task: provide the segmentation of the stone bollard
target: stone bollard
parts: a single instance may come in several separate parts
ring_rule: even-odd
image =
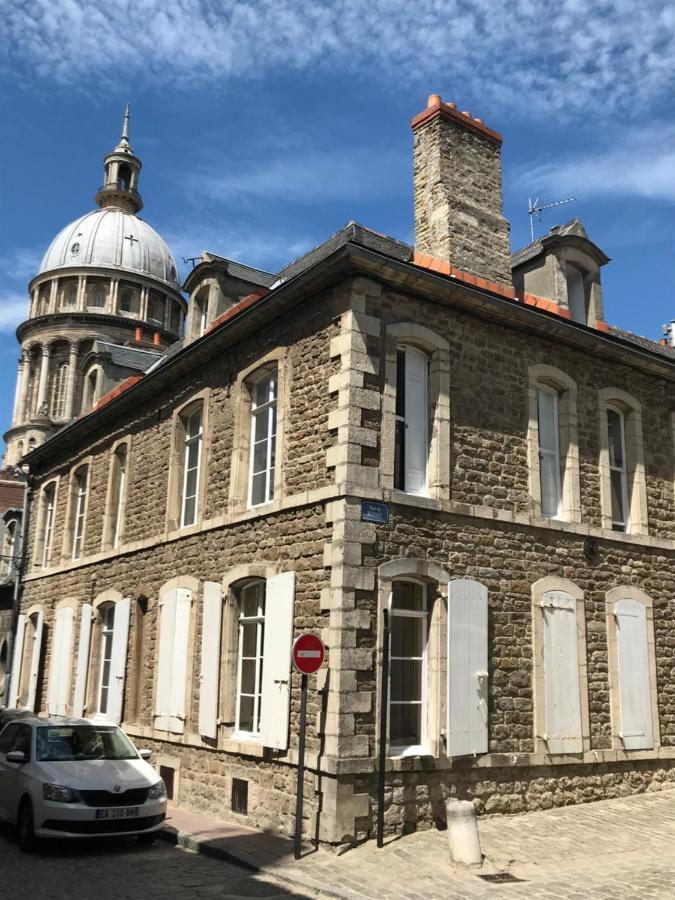
[[[470,801],[453,800],[447,801],[446,805],[448,840],[450,856],[453,863],[468,866],[479,866],[483,863],[474,804]]]

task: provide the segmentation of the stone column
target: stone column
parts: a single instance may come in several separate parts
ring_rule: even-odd
[[[69,421],[74,415],[74,406],[77,371],[77,366],[79,349],[77,344],[73,343],[70,347],[69,359],[68,378],[66,392],[65,415]]]
[[[141,289],[140,308],[140,319],[147,323],[148,320],[148,310],[149,294],[149,290],[147,286],[143,286]]]
[[[79,312],[85,309],[86,278],[86,276],[79,276],[78,281],[78,286],[76,304],[76,308]]]
[[[51,350],[51,346],[42,346],[42,356],[38,388],[37,411],[37,415],[43,415],[43,409],[47,404],[47,398],[49,383],[49,369]]]
[[[112,279],[112,287],[110,301],[110,308],[108,311],[116,315],[118,311],[117,307],[118,305],[119,279]]]
[[[29,361],[25,353],[22,352],[19,362],[15,394],[12,427],[18,425],[23,419],[24,411],[25,407],[27,379],[29,368]]]
[[[50,292],[48,312],[52,313],[56,311],[57,303],[57,299],[58,279],[54,278],[50,285]]]

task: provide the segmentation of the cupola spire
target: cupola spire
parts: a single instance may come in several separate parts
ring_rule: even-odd
[[[129,142],[129,129],[130,107],[127,102],[124,115],[122,133],[118,144],[115,148],[104,160],[104,182],[96,196],[96,201],[101,208],[110,207],[116,207],[130,212],[137,213],[142,209],[143,203],[138,188],[141,166],[141,162],[134,154]]]

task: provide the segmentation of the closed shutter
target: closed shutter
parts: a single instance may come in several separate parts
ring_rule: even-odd
[[[176,605],[172,675],[171,682],[169,730],[175,733],[183,733],[185,729],[186,711],[185,704],[187,681],[188,646],[191,602],[191,591],[179,587],[176,592]]]
[[[8,701],[8,708],[15,708],[17,704],[21,673],[21,666],[23,654],[26,616],[21,613],[18,617],[14,643],[11,676],[10,691]]]
[[[74,692],[73,697],[73,717],[81,717],[84,713],[87,679],[89,662],[89,654],[91,630],[93,611],[91,604],[85,603],[80,607],[80,621]]]
[[[577,604],[573,596],[561,591],[549,591],[544,594],[542,602],[545,698],[545,739],[548,753],[579,753],[583,750],[577,626]]]
[[[626,750],[649,749],[653,747],[653,728],[651,710],[651,691],[649,665],[646,608],[644,604],[631,599],[622,599],[616,603],[614,612],[616,625],[621,730],[619,735]]]
[[[107,719],[119,725],[122,718],[127,652],[131,602],[129,598],[121,598],[115,605],[108,698],[107,713]]]
[[[48,693],[48,711],[49,715],[65,716],[67,712],[67,705],[69,690],[72,642],[73,610],[69,607],[61,607],[56,615],[50,677]]]
[[[26,701],[26,708],[35,712],[38,676],[39,678],[43,635],[44,631],[44,614],[40,611],[35,614],[35,639],[34,639],[28,688],[28,695]]]
[[[427,393],[427,358],[422,352],[406,347],[405,355],[405,491],[412,493],[427,494],[428,420]]]
[[[157,676],[155,714],[155,727],[160,730],[170,731],[170,723],[171,687],[172,676],[176,607],[176,590],[172,590],[163,595],[159,603],[160,617],[159,646],[157,669]]]
[[[200,693],[199,704],[199,729],[202,736],[215,739],[217,735],[220,663],[222,604],[222,593],[220,585],[214,582],[204,582],[201,652]]]
[[[290,699],[290,672],[293,623],[295,572],[286,572],[267,579],[266,589],[265,616],[260,733],[262,745],[284,751],[288,746]]]
[[[448,583],[448,652],[447,755],[452,756],[486,753],[488,748],[488,650],[487,646],[488,600],[487,588],[481,583],[468,579],[460,579]]]

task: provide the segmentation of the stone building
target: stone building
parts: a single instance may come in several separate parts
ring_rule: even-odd
[[[117,387],[27,456],[33,477],[28,534],[29,551],[13,662],[12,702],[57,714],[100,716],[120,722],[139,745],[150,747],[174,798],[184,806],[289,833],[293,826],[300,678],[290,670],[290,640],[302,630],[319,632],[327,645],[327,665],[310,682],[305,833],[336,845],[374,833],[378,747],[386,746],[385,823],[391,832],[442,824],[446,797],[474,798],[481,811],[518,811],[619,795],[675,783],[675,352],[611,327],[605,321],[600,273],[608,260],[575,220],[511,257],[501,195],[500,134],[435,96],[413,122],[416,243],[414,248],[352,223],[275,275],[206,253],[184,284],[190,296],[185,338],[140,376]],[[391,656],[386,732],[379,731],[385,618],[389,625]]]

